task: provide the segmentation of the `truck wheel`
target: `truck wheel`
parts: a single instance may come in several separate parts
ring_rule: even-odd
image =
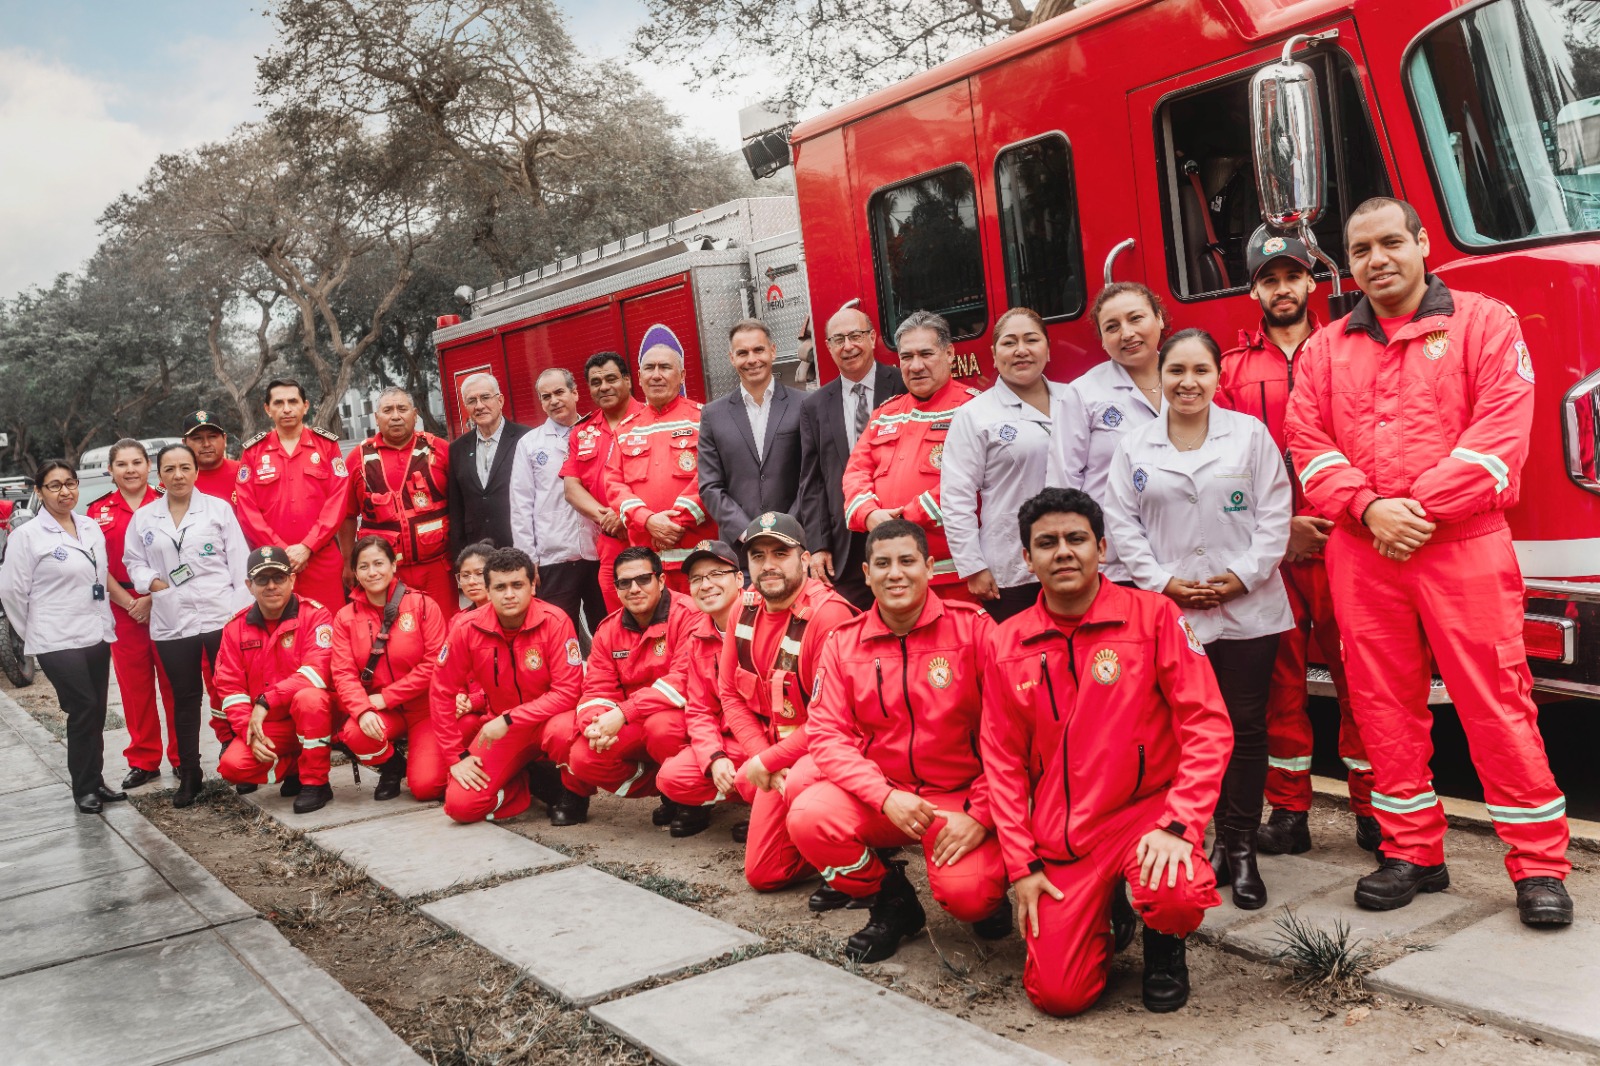
[[[24,653],[22,641],[8,621],[4,621],[0,626],[0,669],[15,687],[21,688],[31,686],[36,678],[37,667],[34,658]]]

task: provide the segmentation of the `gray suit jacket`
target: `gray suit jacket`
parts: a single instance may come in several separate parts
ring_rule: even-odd
[[[801,425],[802,458],[798,516],[809,539],[808,551],[832,551],[837,565],[842,566],[849,550],[850,534],[845,524],[842,478],[849,459],[848,434],[843,411],[843,377],[837,377],[806,397],[802,406]],[[901,374],[897,368],[880,363],[876,366],[873,398],[875,407],[906,391]]]
[[[799,484],[801,394],[775,380],[770,387],[774,390],[760,459],[758,459],[752,428],[745,408],[742,386],[704,406],[701,415],[699,446],[699,487],[701,499],[724,539],[733,545],[753,519],[768,511],[793,513]]]

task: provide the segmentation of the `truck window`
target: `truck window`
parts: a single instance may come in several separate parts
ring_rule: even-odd
[[[1164,102],[1157,113],[1156,131],[1164,185],[1163,203],[1171,290],[1185,299],[1241,292],[1247,288],[1245,245],[1261,220],[1251,149],[1248,83],[1253,69]],[[1342,262],[1342,226],[1350,210],[1369,197],[1390,194],[1390,186],[1353,65],[1342,50],[1297,57],[1315,69],[1323,119],[1326,168],[1325,211],[1313,231],[1319,244],[1335,261]]]
[[[1030,307],[1046,320],[1061,320],[1081,314],[1086,299],[1081,241],[1070,150],[1065,136],[1053,134],[1003,150],[996,159],[996,182],[1002,247],[1009,305]]]
[[[874,244],[881,326],[886,337],[892,337],[900,322],[916,310],[934,311],[946,318],[956,339],[979,336],[987,324],[987,310],[977,222],[974,179],[967,167],[956,165],[878,191],[870,198],[868,210]]]
[[[1408,63],[1409,82],[1440,199],[1457,241],[1464,246],[1481,246],[1600,230],[1600,29],[1592,18],[1567,16],[1549,0],[1495,0],[1437,27],[1422,40]]]

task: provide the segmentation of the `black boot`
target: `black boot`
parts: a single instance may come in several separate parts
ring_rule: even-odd
[[[808,899],[808,909],[815,913],[823,913],[834,910],[848,907],[852,901],[851,897],[840,891],[831,887],[824,882],[813,893]]]
[[[539,760],[529,764],[527,772],[530,791],[533,796],[545,804],[547,808],[552,806],[561,798],[565,791],[561,781],[560,772],[556,764],[547,760]]]
[[[1446,865],[1421,866],[1405,861],[1381,856],[1378,870],[1359,879],[1354,894],[1355,902],[1362,908],[1372,910],[1394,910],[1408,905],[1418,892],[1437,892],[1448,888],[1450,881]]]
[[[562,794],[549,808],[549,821],[552,826],[568,826],[581,824],[587,821],[590,798],[563,788]]]
[[[332,800],[334,794],[330,783],[312,785],[303,785],[296,796],[293,806],[294,814],[306,814],[319,810]]]
[[[298,796],[302,788],[300,780],[297,773],[289,773],[283,780],[280,786],[279,793],[280,797],[294,797]]]
[[[680,838],[693,836],[709,828],[712,816],[710,807],[701,806],[677,805],[676,813],[670,824],[669,833],[671,837]]]
[[[1186,962],[1186,944],[1184,939],[1160,933],[1146,926],[1143,933],[1144,966],[1142,995],[1145,1008],[1150,1012],[1161,1013],[1176,1011],[1186,1004],[1189,994],[1189,978]]]
[[[1221,828],[1219,832],[1219,845],[1223,853],[1232,890],[1232,901],[1237,908],[1247,910],[1260,909],[1267,901],[1267,892],[1257,866],[1256,829],[1240,830]]]
[[[653,826],[664,827],[671,825],[677,816],[679,808],[677,804],[663,796],[660,800],[658,807],[652,812],[651,819]]]
[[[191,768],[185,767],[178,770],[179,786],[172,799],[172,807],[177,808],[185,808],[193,805],[204,787],[204,771],[198,766]]]
[[[1308,821],[1308,812],[1274,808],[1267,822],[1257,831],[1257,850],[1264,854],[1301,854],[1312,849]]]
[[[238,783],[234,786],[237,795],[247,795],[256,792],[260,786],[254,783]]]
[[[1518,912],[1522,924],[1534,927],[1567,926],[1573,923],[1573,903],[1560,879],[1547,876],[1529,876],[1516,882]]]
[[[125,790],[139,787],[145,784],[159,779],[161,775],[160,769],[152,770],[138,768],[131,768],[121,783],[121,787]]]
[[[1126,950],[1139,926],[1139,919],[1131,904],[1125,879],[1120,877],[1115,881],[1112,898],[1111,917],[1115,952]]]
[[[745,844],[747,841],[749,826],[749,820],[745,819],[730,826],[730,836],[733,841],[738,844]]]
[[[1382,834],[1380,825],[1376,817],[1371,815],[1356,815],[1356,821],[1357,825],[1355,839],[1358,848],[1377,855],[1382,841]]]
[[[374,791],[374,799],[380,801],[390,800],[399,796],[401,791],[401,783],[406,771],[406,756],[397,750],[385,762],[379,765],[379,779]]]
[[[1209,861],[1218,888],[1227,886],[1231,879],[1231,871],[1226,859],[1221,825],[1216,825],[1212,848],[1209,855]]]
[[[871,910],[868,924],[845,941],[844,952],[846,956],[860,963],[878,962],[893,956],[902,940],[920,933],[925,925],[925,913],[914,889],[906,878],[904,862],[890,863]]]
[[[972,924],[973,933],[983,939],[992,941],[1006,938],[1013,930],[1013,910],[1008,899],[1003,899],[993,914]]]

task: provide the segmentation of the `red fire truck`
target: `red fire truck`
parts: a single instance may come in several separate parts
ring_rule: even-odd
[[[1272,117],[1251,95],[1252,75],[1286,56],[1310,69],[1311,138],[1277,163],[1287,184],[1320,174],[1315,192],[1326,208],[1311,229],[1322,249],[1342,261],[1341,227],[1350,208],[1370,195],[1391,194],[1414,202],[1433,238],[1431,268],[1451,286],[1490,293],[1515,308],[1537,364],[1537,413],[1522,502],[1511,518],[1529,594],[1526,639],[1538,684],[1547,692],[1600,698],[1600,328],[1600,99],[1600,3],[1558,0],[1098,0],[1082,8],[799,125],[790,136],[813,307],[832,307],[858,297],[887,337],[913,309],[938,310],[957,331],[961,374],[983,382],[991,369],[989,328],[1003,308],[1021,303],[1048,321],[1055,379],[1068,381],[1104,357],[1085,311],[1104,280],[1142,280],[1163,296],[1175,326],[1202,326],[1225,341],[1260,317],[1246,290],[1244,242],[1263,219],[1252,139]],[[1329,285],[1323,281],[1315,297],[1326,320]]]

